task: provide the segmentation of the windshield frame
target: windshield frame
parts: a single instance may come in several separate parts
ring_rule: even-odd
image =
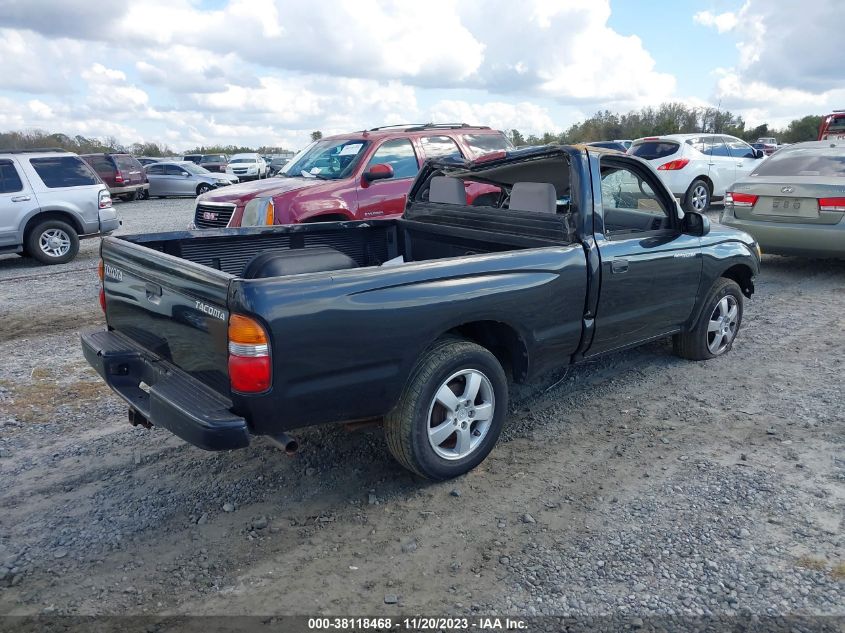
[[[333,139],[320,139],[309,144],[294,156],[282,169],[279,173],[283,176],[292,177],[317,178],[325,180],[341,180],[351,176],[362,162],[363,158],[369,151],[372,143],[369,139],[359,138]],[[362,146],[348,165],[335,175],[324,172],[314,174],[304,170],[310,160],[316,159],[328,151],[335,148],[354,144],[361,144]]]
[[[181,163],[180,162],[179,166],[194,175],[210,175],[213,173],[206,169],[190,161],[185,161]]]

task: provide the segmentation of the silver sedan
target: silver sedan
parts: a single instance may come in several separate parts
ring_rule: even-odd
[[[213,189],[238,182],[238,178],[230,174],[222,173],[213,173],[189,161],[168,161],[151,164],[146,167],[146,172],[149,183],[149,195],[158,197],[177,196],[195,196],[203,194]]]
[[[726,194],[722,223],[747,232],[755,238],[763,251],[775,254],[835,258],[845,258],[845,140],[829,140],[799,143],[779,150],[755,168],[750,175],[735,183]]]

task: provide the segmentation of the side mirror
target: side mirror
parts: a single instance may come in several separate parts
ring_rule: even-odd
[[[366,182],[372,182],[377,180],[393,178],[394,174],[394,169],[388,164],[380,163],[372,166],[363,176]]]
[[[756,149],[754,151],[754,158],[759,159],[764,158],[765,156],[764,150]]]
[[[687,212],[684,217],[682,223],[683,231],[684,233],[701,237],[705,236],[710,232],[711,224],[708,216],[707,215],[695,212]]]
[[[183,176],[186,178],[192,177],[191,176],[190,172],[186,172],[188,171],[184,172],[183,171]]]

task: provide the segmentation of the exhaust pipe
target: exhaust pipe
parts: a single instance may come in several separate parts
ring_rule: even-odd
[[[270,442],[280,449],[284,451],[286,455],[293,457],[298,450],[299,447],[298,440],[284,433],[272,436],[267,436]]]

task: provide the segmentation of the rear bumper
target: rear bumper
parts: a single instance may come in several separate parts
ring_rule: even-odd
[[[731,213],[724,213],[721,220],[722,224],[741,230],[751,235],[759,243],[763,253],[811,257],[834,258],[845,258],[845,221],[833,225],[756,221],[737,218]]]
[[[139,183],[130,185],[109,187],[109,191],[111,195],[121,195],[125,194],[134,193],[139,190],[149,190],[149,183]]]
[[[204,450],[227,450],[245,447],[251,442],[245,419],[230,412],[231,401],[169,363],[145,350],[126,337],[111,331],[96,331],[82,334],[81,340],[84,357],[115,393],[153,424],[167,429],[182,439]]]

